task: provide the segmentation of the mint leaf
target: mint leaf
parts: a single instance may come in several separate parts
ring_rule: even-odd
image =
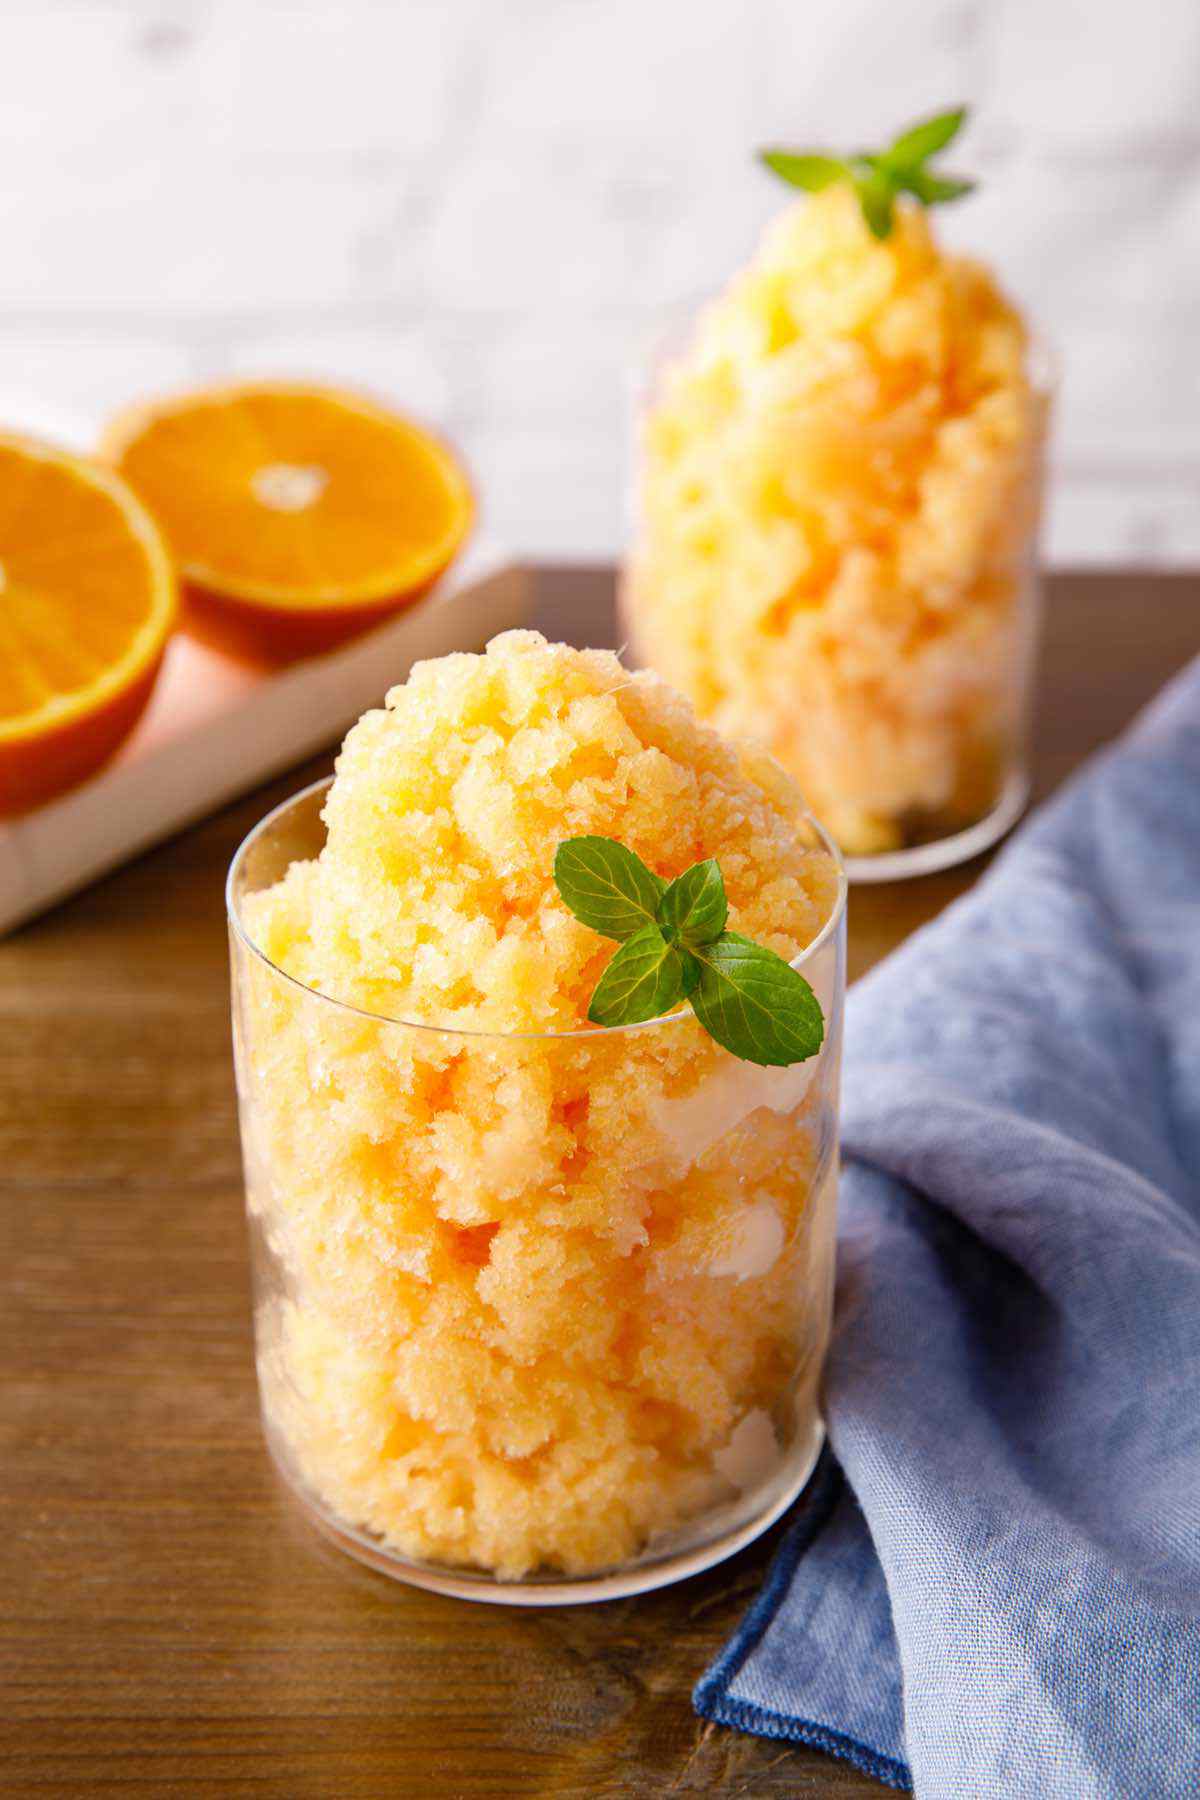
[[[588,1010],[588,1018],[595,1023],[606,1026],[634,1024],[659,1017],[676,1005],[683,996],[684,978],[681,951],[666,941],[658,927],[652,924],[636,932],[615,953],[594,992]]]
[[[713,857],[695,864],[668,884],[649,870],[637,855],[615,840],[591,835],[563,841],[555,854],[554,875],[560,894],[575,916],[593,929],[621,942],[591,997],[587,1017],[605,1028],[634,1024],[661,1017],[687,998],[703,1028],[732,1054],[760,1065],[786,1066],[817,1054],[825,1037],[822,1009],[807,981],[777,954],[725,929],[728,907],[721,869]]]
[[[840,180],[849,182],[855,190],[865,222],[876,239],[885,240],[893,230],[896,198],[904,191],[926,206],[953,201],[972,191],[975,183],[962,178],[936,175],[925,165],[957,136],[967,118],[967,108],[960,107],[934,115],[903,132],[883,151],[860,151],[844,158],[823,152],[774,149],[760,153],[760,161],[791,185],[815,192]]]
[[[777,954],[729,931],[710,943],[692,952],[702,969],[691,1003],[698,1020],[715,1040],[737,1057],[760,1065],[784,1066],[808,1059],[819,1051],[824,1037],[824,1017],[810,983]]]
[[[894,221],[895,184],[887,173],[875,166],[854,177],[854,184],[864,218],[873,236],[882,241],[890,235]]]
[[[693,865],[668,885],[659,900],[656,917],[667,941],[678,942],[687,947],[708,943],[719,935],[725,927],[728,909],[723,880],[719,866],[714,858]]]
[[[614,839],[598,836],[581,836],[560,842],[555,856],[554,879],[561,897],[577,919],[600,934],[623,942],[655,922],[656,908],[667,885],[635,853]]]
[[[908,129],[897,137],[886,152],[886,159],[893,167],[910,168],[923,163],[950,144],[962,128],[969,114],[965,107],[959,107],[936,115]]]
[[[806,191],[815,192],[847,178],[849,171],[846,163],[841,159],[817,153],[766,150],[759,153],[762,163],[791,185]]]
[[[939,177],[922,170],[910,170],[894,176],[897,186],[911,194],[925,205],[951,202],[972,192],[977,184],[973,180],[948,177]]]

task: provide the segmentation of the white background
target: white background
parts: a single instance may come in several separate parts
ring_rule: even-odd
[[[362,382],[443,425],[473,462],[493,525],[515,549],[548,556],[603,556],[621,542],[628,372],[675,305],[720,283],[745,256],[782,191],[752,163],[761,143],[869,142],[923,112],[967,98],[976,111],[953,163],[984,178],[984,194],[940,215],[951,238],[989,256],[1047,325],[1064,364],[1050,546],[1057,561],[1195,565],[1200,558],[1200,11],[1197,0],[644,0],[354,0],[282,4],[249,0],[0,0],[0,416],[88,435],[107,411],[145,392],[233,372],[310,374]]]

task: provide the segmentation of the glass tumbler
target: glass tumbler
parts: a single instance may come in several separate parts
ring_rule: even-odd
[[[774,1521],[807,1482],[823,1439],[817,1391],[830,1330],[845,945],[845,881],[823,932],[797,961],[826,1014],[820,1054],[791,1068],[765,1069],[734,1059],[703,1032],[689,1009],[635,1027],[499,1034],[447,1029],[372,1015],[299,983],[269,961],[254,939],[254,895],[324,843],[322,782],[268,815],[239,848],[229,879],[235,1053],[254,1279],[257,1360],[265,1434],[275,1462],[312,1522],[350,1555],[407,1582],[468,1598],[537,1605],[624,1596],[678,1579],[734,1553]],[[798,829],[829,849],[821,829],[804,820]]]
[[[822,530],[807,518],[806,482],[833,483],[819,494],[827,512],[843,499],[851,516],[858,483],[852,456],[829,457],[832,473],[803,439],[804,465],[789,468],[790,414],[756,390],[752,413],[735,434],[720,422],[726,399],[717,394],[707,423],[696,395],[677,405],[672,384],[700,309],[694,307],[655,349],[632,395],[634,451],[628,510],[630,545],[620,580],[621,631],[633,666],[652,667],[692,699],[701,715],[729,736],[757,738],[796,778],[810,806],[840,845],[850,882],[877,882],[921,875],[965,861],[999,840],[1022,815],[1030,791],[1031,700],[1042,607],[1039,549],[1047,436],[1056,380],[1053,359],[1039,339],[1028,348],[1024,417],[1005,423],[1025,447],[981,464],[978,447],[944,450],[953,483],[916,498],[898,502],[906,561],[903,585],[877,573],[872,540],[842,542],[836,580],[828,568],[804,601],[794,595],[823,565]]]

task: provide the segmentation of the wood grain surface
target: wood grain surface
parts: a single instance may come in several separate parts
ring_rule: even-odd
[[[265,809],[328,766],[327,757],[256,793],[0,944],[0,1793],[9,1795],[337,1797],[704,1796],[863,1795],[883,1789],[820,1755],[698,1724],[689,1689],[757,1589],[779,1532],[710,1574],[656,1595],[602,1606],[537,1612],[469,1606],[395,1585],[342,1558],[305,1528],[274,1480],[260,1442],[254,1389],[239,1157],[229,1054],[223,875],[238,841]],[[1078,575],[1051,581],[1038,730],[1037,791],[1047,793],[1200,646],[1200,583],[1182,578]],[[855,890],[850,908],[851,971],[858,974],[972,883],[981,864],[901,886]],[[612,642],[611,577],[604,571],[541,570],[537,579],[540,624],[575,641]]]

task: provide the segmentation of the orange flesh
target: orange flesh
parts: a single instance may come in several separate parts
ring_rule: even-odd
[[[0,812],[12,812],[47,798],[84,777],[117,747],[144,707],[175,613],[175,586],[165,548],[147,515],[119,479],[81,459],[17,439],[0,439]]]
[[[207,594],[279,611],[327,612],[400,602],[446,566],[464,538],[472,513],[469,489],[459,466],[443,446],[408,421],[353,396],[315,388],[256,385],[214,390],[131,415],[111,429],[105,448],[163,525],[186,580]]]

